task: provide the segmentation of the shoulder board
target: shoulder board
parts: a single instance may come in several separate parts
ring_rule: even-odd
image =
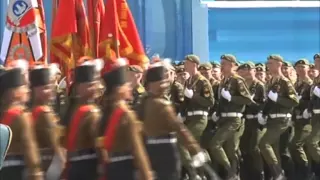
[[[137,89],[137,92],[141,94],[141,93],[145,92],[145,90],[143,86],[139,86]]]
[[[199,80],[207,80],[203,75],[199,74]]]
[[[237,74],[235,74],[232,76],[234,79],[243,80],[244,82],[244,78]]]
[[[305,81],[305,82],[310,85],[313,83],[312,79],[310,78]]]

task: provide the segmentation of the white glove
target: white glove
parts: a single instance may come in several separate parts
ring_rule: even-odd
[[[265,125],[267,122],[267,117],[263,117],[262,113],[258,113],[257,117],[258,115],[258,123],[262,125]]]
[[[200,152],[198,153],[194,156],[192,157],[191,166],[195,168],[197,168],[203,166],[208,160],[207,154],[203,152]]]
[[[221,91],[221,95],[222,97],[230,102],[231,100],[231,95],[229,91],[225,90],[225,89],[224,87]]]
[[[271,91],[269,91],[268,95],[269,99],[275,102],[277,101],[278,97],[278,93]]]
[[[212,115],[212,118],[213,122],[217,122],[219,119],[219,118],[216,114],[216,113],[215,111]]]
[[[298,102],[299,101],[300,101],[302,97],[301,95],[297,95]]]
[[[251,97],[252,100],[255,96],[255,94],[252,94]]]
[[[302,116],[304,119],[308,119],[312,116],[311,115],[308,111],[309,110],[305,109],[302,115]]]
[[[184,92],[184,95],[189,98],[192,98],[194,93],[193,94],[193,90],[192,89],[188,89],[186,88]]]
[[[313,91],[314,95],[315,95],[320,98],[320,90],[316,85]]]
[[[177,115],[177,116],[179,120],[181,120],[183,123],[185,121],[185,117],[182,117],[180,113]]]

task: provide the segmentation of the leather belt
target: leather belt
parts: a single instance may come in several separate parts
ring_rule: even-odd
[[[245,119],[253,119],[258,118],[258,115],[251,114],[247,114],[245,117],[247,118]]]
[[[202,115],[207,116],[208,114],[208,112],[200,110],[196,111],[189,111],[187,112],[187,116],[191,116]]]
[[[236,117],[240,118],[244,115],[242,113],[234,112],[229,112],[225,113],[221,113],[221,117]]]
[[[88,160],[96,159],[97,157],[97,155],[95,154],[87,154],[83,155],[75,156],[69,158],[70,163],[71,162],[75,162],[79,161]]]
[[[7,155],[7,156],[4,161],[3,164],[2,168],[7,167],[23,166],[25,165],[25,164],[23,156],[19,155]]]
[[[286,114],[269,114],[269,116],[271,119],[278,118],[288,118],[292,117],[292,115],[288,113]]]

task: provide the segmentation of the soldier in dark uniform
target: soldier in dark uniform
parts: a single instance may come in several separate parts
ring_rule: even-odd
[[[58,156],[61,163],[60,167],[63,167],[65,163],[65,156],[60,145],[59,139],[60,139],[58,119],[55,114],[50,104],[55,97],[54,83],[52,73],[52,69],[44,67],[40,67],[32,70],[29,75],[30,83],[32,90],[33,97],[32,102],[32,115],[35,131],[37,142],[40,150],[42,162],[42,168],[44,172],[47,172],[52,162],[54,155]],[[49,175],[56,179],[58,178],[61,172],[49,172],[58,174],[55,176],[51,174]],[[49,177],[45,179],[50,179]]]
[[[294,161],[295,165],[295,178],[301,180],[305,180],[309,179],[309,162],[306,154],[304,148],[305,143],[312,130],[310,118],[311,118],[311,112],[308,110],[310,102],[310,92],[313,81],[311,79],[308,75],[309,67],[309,62],[305,59],[301,59],[295,63],[295,68],[298,74],[298,79],[294,86],[297,92],[299,101],[299,105],[294,109],[293,117],[295,132],[295,134],[291,144],[291,148],[292,157]]]
[[[214,103],[214,96],[210,82],[203,76],[198,72],[198,68],[200,61],[198,57],[194,55],[187,55],[185,58],[185,66],[186,70],[190,75],[190,77],[186,83],[184,92],[185,98],[184,104],[185,118],[185,123],[187,127],[196,140],[200,143],[201,138],[205,129],[207,125],[208,119],[208,113],[209,109]],[[190,158],[189,152],[185,149],[183,149],[182,158],[184,166],[187,166],[188,159]],[[190,174],[194,174],[193,169],[189,168]],[[200,172],[200,176],[204,176],[202,172]]]
[[[255,63],[256,74],[256,78],[260,81],[265,84],[266,82],[266,69],[265,65],[261,63],[257,63],[256,65]]]
[[[310,62],[309,68],[309,73],[308,71],[309,75],[309,76],[313,81],[315,78],[316,77],[319,75],[319,70],[315,68],[315,65],[311,63]]]
[[[219,108],[217,112],[216,116],[220,117],[217,123],[218,128],[216,133],[211,141],[210,150],[212,157],[212,161],[216,162],[220,165],[227,171],[227,175],[226,179],[236,179],[237,177],[239,162],[239,158],[237,154],[238,149],[241,135],[240,130],[243,129],[243,122],[242,118],[245,106],[252,103],[252,98],[243,78],[236,74],[235,71],[237,67],[237,62],[236,58],[232,55],[227,54],[221,56],[221,69],[224,77],[221,82],[219,88]]]
[[[1,123],[2,123],[11,127],[13,133],[12,142],[0,173],[0,179],[21,180],[25,178],[32,180],[43,180],[43,174],[41,170],[41,163],[38,149],[33,130],[30,114],[25,111],[26,107],[25,106],[29,99],[28,92],[29,91],[24,77],[20,68],[13,68],[4,73],[1,77],[0,80],[2,106]],[[24,174],[24,168],[28,169],[26,178]]]
[[[131,96],[132,89],[127,76],[127,65],[122,62],[122,59],[118,59],[117,65],[109,72],[103,75],[106,87],[104,102],[102,109],[104,113],[100,122],[98,131],[99,137],[97,140],[97,145],[99,149],[100,161],[107,164],[102,168],[105,169],[107,180],[132,180],[137,178],[143,180],[153,180],[153,175],[148,156],[144,148],[142,137],[142,127],[141,122],[138,121],[134,111],[130,110],[125,100],[132,98]],[[138,173],[135,172],[137,168]]]
[[[95,147],[97,133],[97,125],[100,119],[100,111],[98,107],[94,102],[98,96],[98,89],[100,73],[96,68],[95,64],[86,63],[75,67],[74,84],[75,95],[78,96],[77,103],[72,113],[71,119],[66,122],[67,129],[66,134],[66,148],[68,152],[67,166],[67,170],[66,172],[68,180],[94,180],[98,178],[97,167],[98,162]]]
[[[132,65],[127,68],[129,69],[128,78],[131,82],[131,83],[133,90],[132,92],[133,98],[130,102],[129,100],[129,105],[130,105],[132,109],[136,109],[137,106],[141,103],[141,99],[142,99],[145,93],[145,89],[141,83],[141,82],[143,75],[143,70],[140,66],[134,65]]]
[[[319,144],[320,140],[320,120],[319,122],[320,114],[320,103],[319,105],[320,99],[320,76],[318,76],[314,79],[314,83],[311,90],[312,91],[311,96],[311,102],[310,109],[312,113],[311,123],[312,127],[312,131],[306,143],[307,149],[311,160],[313,165],[313,171],[315,174],[316,178],[320,179],[320,153],[319,148],[320,148]],[[320,69],[320,53],[314,54],[315,69],[316,67],[319,71]]]
[[[243,160],[243,166],[241,167],[243,171],[244,179],[264,180],[264,174],[263,161],[261,155],[260,156],[259,144],[265,130],[258,122],[258,114],[262,112],[264,107],[265,101],[265,85],[260,81],[256,77],[255,71],[256,69],[255,65],[251,62],[247,62],[238,67],[243,69],[245,73],[243,77],[245,80],[249,90],[255,103],[247,105],[244,113],[244,117],[246,120],[245,125],[245,129],[241,141],[240,147]]]
[[[295,89],[289,79],[286,78],[281,72],[281,67],[283,62],[283,58],[278,55],[270,55],[268,58],[268,67],[272,77],[270,81],[267,86],[267,101],[264,110],[263,115],[267,117],[265,126],[267,130],[260,142],[260,149],[261,153],[267,164],[273,177],[274,178],[285,179],[283,174],[280,162],[279,145],[280,136],[288,129],[289,124],[293,107],[298,106],[298,101]]]
[[[177,144],[177,135],[178,135],[183,144],[193,156],[191,164],[197,163],[202,164],[206,162],[206,154],[202,152],[196,140],[194,139],[181,120],[177,118],[174,108],[171,103],[171,102],[161,98],[166,89],[170,85],[165,76],[165,68],[160,63],[159,66],[153,66],[147,71],[146,78],[148,93],[148,97],[143,106],[145,107],[143,115],[144,129],[146,138],[147,148],[153,168],[155,172],[156,179],[161,180],[179,180],[180,176],[180,170],[181,166]],[[163,154],[163,156],[159,156],[159,154]]]

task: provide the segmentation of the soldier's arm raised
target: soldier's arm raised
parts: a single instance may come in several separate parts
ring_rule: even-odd
[[[206,79],[203,79],[198,82],[198,83],[202,83],[202,88],[200,93],[194,93],[194,94],[191,100],[194,103],[196,103],[203,107],[207,108],[212,106],[214,103],[214,97],[212,89],[210,82]]]
[[[21,145],[22,150],[23,148],[25,161],[28,169],[28,179],[33,180],[39,180],[43,178],[43,175],[41,171],[41,164],[39,151],[38,147],[36,143],[34,132],[31,124],[30,113],[22,113],[24,114],[20,116],[18,120],[19,120],[21,127],[21,140],[22,138]]]
[[[285,93],[284,96],[278,96],[277,103],[285,107],[291,108],[297,106],[299,103],[298,96],[297,98],[296,92],[292,84],[289,80],[282,80],[282,82],[281,84],[284,89]]]
[[[142,140],[142,130],[141,126],[142,126],[141,122],[138,121],[135,114],[131,111],[126,111],[128,112],[124,114],[125,122],[127,122],[127,128],[128,132],[127,134],[129,139],[131,139],[132,152],[135,160],[136,164],[138,167],[140,174],[139,174],[141,179],[144,180],[152,180],[153,176],[152,170],[148,156],[146,152],[144,144]]]

